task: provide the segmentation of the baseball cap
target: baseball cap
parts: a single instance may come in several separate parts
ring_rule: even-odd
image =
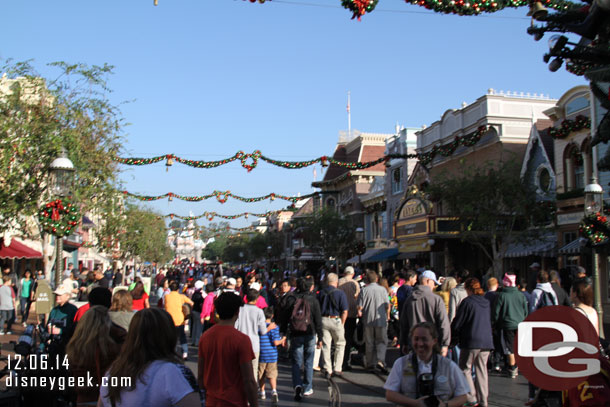
[[[253,289],[257,291],[260,291],[261,287],[261,285],[259,283],[255,282],[250,285],[250,289]]]
[[[200,289],[204,287],[204,282],[200,280],[196,281],[194,285],[195,289]]]
[[[347,266],[344,271],[346,275],[347,274],[354,274],[355,272],[353,267],[351,266]]]
[[[236,279],[231,277],[227,279],[227,284],[230,285],[236,285]]]
[[[438,285],[440,285],[440,282],[437,280],[436,275],[433,271],[429,270],[425,270],[422,274],[421,277],[423,278],[427,278],[432,280]]]
[[[62,285],[61,285],[53,292],[58,295],[71,294],[71,293],[70,289]]]
[[[541,267],[539,263],[537,262],[532,263],[529,267],[530,268],[539,268]]]

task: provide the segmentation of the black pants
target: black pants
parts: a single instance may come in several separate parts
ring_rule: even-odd
[[[353,346],[354,348],[356,344],[354,338],[355,333],[357,324],[356,322],[356,318],[350,318],[348,317],[345,322],[344,329],[345,327],[345,333],[346,345],[344,355],[343,366],[344,370],[346,366],[349,366],[351,349]]]

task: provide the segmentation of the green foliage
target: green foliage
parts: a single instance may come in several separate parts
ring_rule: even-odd
[[[348,219],[344,218],[331,208],[324,208],[295,223],[295,227],[301,230],[305,245],[318,251],[323,254],[325,258],[332,257],[339,259],[345,259],[351,257],[354,252],[354,244],[356,240],[355,232],[355,228]]]
[[[64,147],[75,168],[75,181],[72,192],[73,201],[79,205],[82,213],[98,208],[101,202],[114,195],[118,185],[118,168],[110,158],[119,153],[124,140],[121,131],[123,121],[119,110],[108,101],[106,79],[113,67],[107,65],[101,66],[71,65],[61,62],[49,64],[60,72],[57,78],[51,80],[46,79],[36,72],[30,62],[19,62],[5,61],[1,71],[7,74],[0,79],[0,181],[3,186],[0,190],[0,233],[8,227],[19,229],[27,236],[26,218],[36,213],[41,206],[52,198],[48,189],[48,167]]]
[[[451,174],[444,173],[434,179],[433,183],[427,187],[426,192],[433,201],[442,201],[443,208],[448,215],[458,217],[462,224],[461,238],[480,247],[497,269],[512,235],[518,233],[523,236],[527,228],[545,218],[544,207],[536,203],[534,190],[529,186],[522,183],[520,176],[520,165],[514,160],[500,162],[489,162],[476,166],[463,164],[459,169]]]
[[[164,263],[170,261],[173,257],[173,253],[171,249],[167,244],[165,222],[161,219],[159,219],[159,215],[147,208],[142,208],[134,205],[128,204],[125,209],[124,216],[124,229],[119,232],[117,236],[119,244],[119,248],[125,257],[136,256],[145,261]]]

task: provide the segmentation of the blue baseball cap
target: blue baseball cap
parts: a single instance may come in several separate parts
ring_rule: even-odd
[[[438,285],[442,284],[438,281],[434,272],[430,270],[425,270],[421,275],[422,278],[427,278],[432,280]]]

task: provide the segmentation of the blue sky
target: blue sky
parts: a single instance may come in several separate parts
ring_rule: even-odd
[[[190,159],[216,160],[231,156],[240,149],[249,154],[258,148],[269,157],[286,160],[305,160],[334,152],[338,131],[347,129],[346,94],[351,91],[352,129],[391,134],[397,124],[416,127],[436,121],[447,109],[460,107],[463,102],[471,103],[490,89],[549,94],[554,99],[584,80],[562,70],[551,74],[541,57],[548,49],[546,37],[537,43],[525,31],[530,22],[524,8],[475,17],[440,15],[398,0],[381,0],[374,12],[359,21],[351,20],[351,13],[340,7],[340,0],[311,0],[269,1],[263,4],[239,0],[159,0],[159,6],[153,7],[153,1],[129,1],[109,0],[101,2],[20,0],[3,4],[3,22],[0,26],[0,58],[34,59],[34,65],[44,74],[46,62],[60,61],[115,65],[115,74],[109,78],[112,102],[132,101],[121,108],[129,126],[125,128],[128,155],[147,157],[171,153]],[[312,169],[285,170],[262,162],[249,174],[236,162],[212,170],[196,169],[176,164],[167,173],[162,163],[144,167],[125,167],[123,178],[129,192],[153,195],[173,192],[184,195],[204,195],[218,188],[244,196],[258,196],[273,192],[290,195],[311,193]],[[212,200],[195,203],[163,200],[150,205],[161,213],[199,214],[209,210],[221,213],[260,212],[282,208],[283,201],[248,204],[230,199],[225,205]],[[250,223],[242,219],[231,223],[237,228]]]

